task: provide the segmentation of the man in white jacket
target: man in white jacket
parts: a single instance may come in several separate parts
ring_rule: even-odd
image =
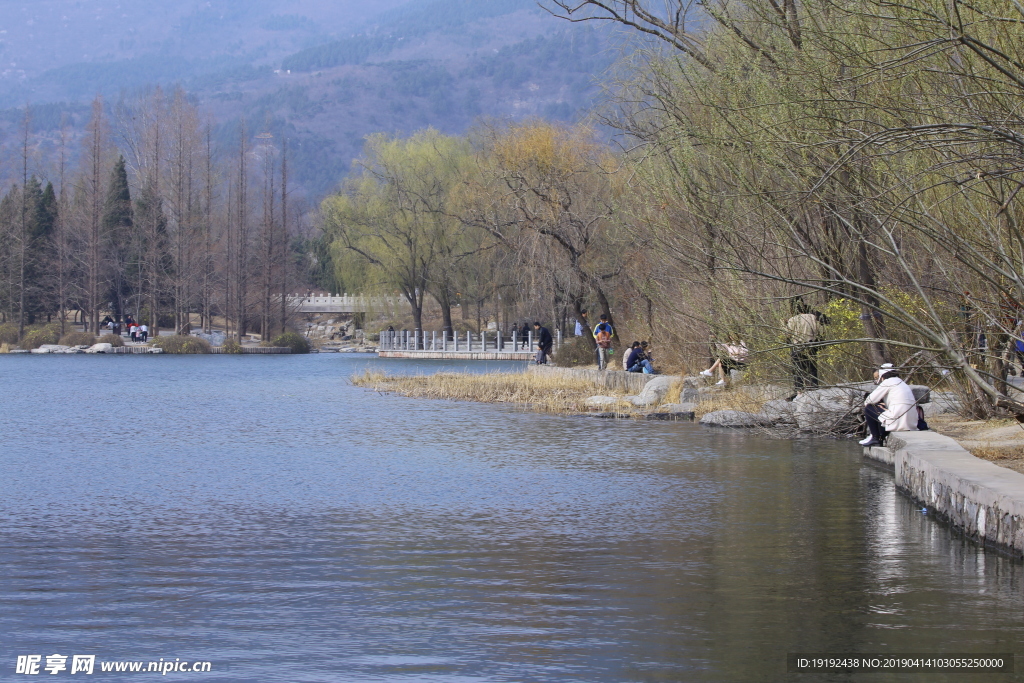
[[[866,398],[864,412],[869,432],[868,437],[858,442],[864,446],[875,446],[881,444],[888,432],[901,431],[917,431],[919,419],[915,397],[910,386],[900,378],[891,363],[882,365],[876,373],[877,388]]]

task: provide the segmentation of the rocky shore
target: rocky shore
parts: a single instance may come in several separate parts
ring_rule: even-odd
[[[875,387],[871,382],[856,383],[801,392],[793,398],[789,389],[773,385],[739,385],[730,389],[710,383],[707,378],[696,376],[645,375],[636,373],[531,366],[530,372],[575,377],[629,393],[625,395],[595,395],[586,399],[585,404],[590,416],[603,417],[662,419],[698,419],[702,425],[726,428],[759,428],[783,436],[809,435],[850,436],[862,431],[862,410],[864,398]],[[956,397],[950,393],[931,392],[927,386],[912,385],[915,397],[924,410],[926,418],[957,411]]]

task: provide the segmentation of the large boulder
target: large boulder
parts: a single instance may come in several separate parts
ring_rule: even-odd
[[[657,405],[662,402],[670,390],[672,384],[673,378],[669,376],[658,376],[648,382],[639,395],[627,398],[634,406],[641,407],[648,407]]]
[[[761,401],[767,401],[779,399],[785,399],[795,394],[791,389],[777,385],[765,384],[744,384],[735,389],[754,400]]]
[[[605,396],[592,396],[584,400],[584,405],[591,410],[607,410],[619,406],[623,399],[619,397]]]
[[[859,427],[863,406],[864,392],[850,387],[835,387],[802,392],[791,402],[795,405],[794,416],[798,427],[803,431],[825,434],[853,434]]]
[[[663,404],[657,408],[657,412],[663,412],[667,413],[678,412],[693,412],[696,410],[697,404],[693,402],[682,402],[678,403],[671,403]]]
[[[772,424],[780,424],[793,425],[797,424],[795,415],[796,411],[796,406],[793,402],[779,399],[768,401],[764,404],[760,413],[764,419]]]
[[[681,392],[680,399],[681,402],[690,402],[697,403],[700,399],[700,392],[698,388],[688,386],[684,386]]]
[[[767,424],[762,416],[752,413],[742,411],[730,410],[720,410],[711,412],[704,415],[700,420],[700,424],[710,426],[736,428],[746,428],[762,426]]]
[[[109,343],[96,343],[89,347],[85,352],[88,353],[111,353],[113,346]]]

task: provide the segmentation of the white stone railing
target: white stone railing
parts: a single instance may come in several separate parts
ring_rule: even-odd
[[[287,297],[288,304],[291,309],[301,313],[359,313],[407,305],[406,301],[400,297],[391,297],[369,296],[346,293],[342,294],[294,294]]]
[[[485,352],[489,351],[502,352],[535,352],[533,331],[524,337],[515,332],[510,335],[504,335],[496,330],[486,330],[480,333],[467,332],[460,334],[450,334],[434,331],[406,330],[391,331],[385,330],[380,333],[378,345],[379,350],[410,351],[422,351]],[[560,331],[556,331],[553,343],[555,351],[561,346],[562,340]]]

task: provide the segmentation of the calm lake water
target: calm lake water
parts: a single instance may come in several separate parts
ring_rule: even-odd
[[[1024,627],[1024,565],[967,543],[894,491],[891,474],[866,463],[851,442],[772,440],[685,424],[652,424],[539,415],[496,406],[407,399],[348,386],[347,378],[369,366],[420,372],[465,365],[323,354],[297,357],[0,356],[0,680],[33,680],[14,673],[17,654],[95,654],[98,660],[208,660],[213,672],[168,674],[169,679],[205,681],[904,681],[889,674],[832,675],[786,674],[786,652],[1020,652]],[[1021,674],[924,674],[912,680],[1024,680]],[[138,676],[98,672],[97,680]]]

